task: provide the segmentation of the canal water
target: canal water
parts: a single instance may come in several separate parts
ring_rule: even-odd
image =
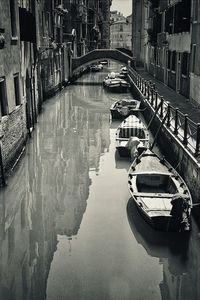
[[[127,171],[130,165],[130,160],[119,157],[115,149],[115,133],[119,122],[110,120],[109,108],[115,99],[132,98],[131,94],[111,94],[102,89],[102,82],[108,71],[119,69],[121,67],[113,64],[99,73],[91,73],[79,78],[75,84],[66,88],[58,95],[45,102],[35,130],[28,143],[25,155],[20,161],[9,180],[6,188],[0,190],[0,300],[8,300],[67,300],[127,300],[188,299],[195,300],[200,299],[200,234],[194,220],[190,238],[156,232],[142,219],[130,198],[127,185]]]

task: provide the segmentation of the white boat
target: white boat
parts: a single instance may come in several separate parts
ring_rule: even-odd
[[[116,101],[111,105],[110,110],[112,118],[113,119],[119,119],[124,118],[130,116],[128,115],[136,114],[140,111],[141,101],[134,99],[123,99]]]
[[[190,214],[191,216],[192,198],[190,192],[186,184],[182,178],[177,172],[164,158],[160,159],[156,154],[149,150],[145,150],[138,158],[136,158],[129,169],[128,180],[128,185],[130,193],[139,210],[144,218],[156,229],[164,231],[171,231],[182,232],[189,231],[191,227],[191,221]]]
[[[147,129],[144,123],[138,118],[134,115],[130,115],[123,121],[117,129],[116,134],[116,148],[121,156],[126,157],[124,156],[128,156],[130,157],[132,152],[136,150],[137,150],[139,154],[141,153],[148,148],[149,144],[149,134]],[[132,149],[135,145],[137,149]]]

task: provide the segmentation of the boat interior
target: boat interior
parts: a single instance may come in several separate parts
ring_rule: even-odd
[[[163,193],[174,194],[178,192],[177,188],[171,177],[171,176],[164,174],[138,174],[136,180],[136,187],[137,185],[138,192],[147,193]]]
[[[133,127],[129,127],[131,128],[121,128],[120,132],[119,133],[119,138],[128,138],[132,136],[132,137],[134,136],[139,138],[140,139],[145,139],[145,133],[143,128]]]
[[[116,107],[119,108],[124,106],[128,106],[130,108],[134,108],[138,105],[138,101],[134,100],[129,101],[125,100],[120,100],[122,101],[118,101],[116,104]]]

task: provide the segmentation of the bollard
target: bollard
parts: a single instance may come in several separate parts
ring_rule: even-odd
[[[200,155],[200,123],[197,123],[197,130],[196,139],[196,143],[195,156],[196,156]]]
[[[183,144],[186,145],[188,144],[187,134],[188,132],[188,116],[186,113],[184,116],[184,133]]]
[[[168,113],[167,117],[167,121],[166,126],[169,127],[170,127],[170,123],[171,111],[171,107],[170,102],[167,102],[167,115]]]
[[[177,108],[175,108],[175,121],[174,134],[177,135],[178,133],[178,115],[179,109]]]

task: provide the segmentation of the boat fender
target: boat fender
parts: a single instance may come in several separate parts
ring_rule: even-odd
[[[175,179],[178,180],[179,176],[177,175],[176,174]]]
[[[130,179],[134,178],[133,177],[132,174],[129,174]]]
[[[185,190],[184,189],[183,194],[187,194],[188,192],[189,191]]]
[[[140,207],[144,207],[143,206],[141,202],[138,203]]]
[[[132,170],[135,171],[135,167],[133,166],[132,165]]]
[[[132,185],[132,182],[130,180],[128,181],[129,185]]]
[[[130,191],[133,192],[132,186],[131,188],[130,186]]]
[[[180,187],[183,187],[184,185],[184,183],[182,181],[180,184]]]
[[[169,168],[168,171],[170,172],[174,169],[171,168]]]
[[[138,158],[136,158],[136,162],[139,163],[142,161]]]

